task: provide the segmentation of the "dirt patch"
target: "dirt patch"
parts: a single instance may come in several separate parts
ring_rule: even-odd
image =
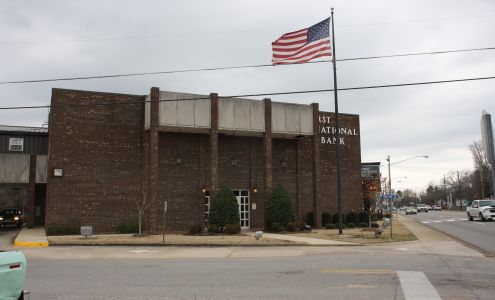
[[[264,238],[257,240],[252,236],[248,235],[200,235],[169,234],[165,235],[165,243],[163,243],[162,235],[150,235],[139,237],[134,236],[130,234],[117,234],[113,235],[95,235],[86,239],[79,236],[48,236],[49,245],[161,245],[159,244],[168,245],[248,245],[291,245],[296,243],[288,241]]]
[[[375,238],[375,232],[361,228],[343,229],[343,235],[339,235],[338,229],[316,229],[311,232],[301,233],[295,233],[294,235],[306,237],[325,239],[350,242],[361,244],[373,244],[382,243],[399,242],[417,240],[417,237],[402,224],[398,220],[393,219],[392,238],[391,237],[390,228],[383,229],[383,232],[379,238]],[[378,222],[381,228],[383,222]]]

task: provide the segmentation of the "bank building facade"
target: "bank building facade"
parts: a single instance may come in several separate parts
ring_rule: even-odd
[[[310,105],[276,102],[269,99],[258,100],[220,97],[216,94],[198,95],[161,91],[157,88],[151,88],[149,95],[133,95],[61,89],[53,89],[49,122],[49,149],[48,154],[45,227],[55,227],[92,225],[95,232],[115,232],[121,224],[137,224],[137,205],[145,199],[152,202],[145,214],[145,231],[159,232],[165,220],[167,231],[183,231],[195,224],[204,224],[208,217],[209,208],[221,186],[232,189],[239,203],[241,228],[245,230],[263,229],[265,224],[265,207],[273,189],[279,185],[289,191],[296,213],[296,223],[303,224],[310,213],[314,216],[314,226],[321,226],[321,213],[337,213],[336,172],[336,143],[340,143],[341,152],[343,212],[360,210],[363,205],[361,174],[360,128],[358,115],[340,114],[340,139],[336,138],[335,113],[320,111],[317,102]]]

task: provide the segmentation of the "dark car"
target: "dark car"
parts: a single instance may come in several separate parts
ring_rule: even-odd
[[[0,227],[7,226],[15,226],[20,227],[23,225],[24,221],[24,216],[21,210],[17,209],[9,208],[11,209],[5,209],[0,211]]]

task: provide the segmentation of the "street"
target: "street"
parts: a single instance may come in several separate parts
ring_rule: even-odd
[[[482,222],[476,219],[473,221],[468,221],[467,216],[465,211],[430,211],[426,213],[422,212],[415,215],[408,215],[423,224],[445,233],[458,239],[466,242],[479,248],[484,254],[491,256],[495,255],[495,222],[491,221],[487,222]]]

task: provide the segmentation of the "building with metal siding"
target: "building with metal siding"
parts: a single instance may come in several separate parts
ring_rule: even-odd
[[[44,225],[47,170],[48,148],[48,128],[44,127],[28,127],[0,125],[0,209],[8,207],[13,207],[22,209],[26,214],[28,226],[40,225]]]

